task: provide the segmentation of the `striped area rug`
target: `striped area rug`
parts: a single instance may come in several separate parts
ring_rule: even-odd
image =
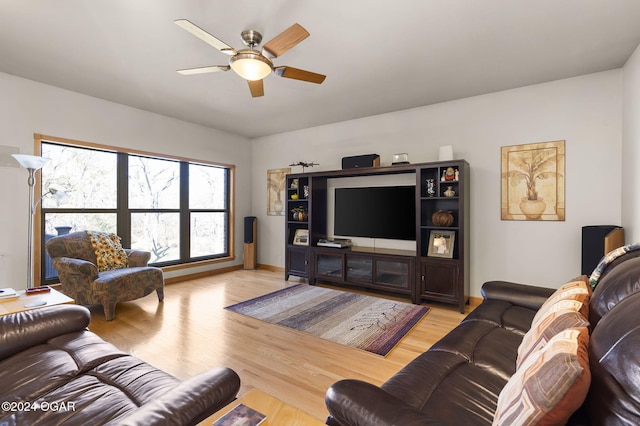
[[[383,356],[387,355],[402,338],[428,311],[428,307],[399,302],[387,299],[351,293],[303,284],[299,284],[227,307],[226,309],[271,323],[299,330],[330,341],[368,351]]]

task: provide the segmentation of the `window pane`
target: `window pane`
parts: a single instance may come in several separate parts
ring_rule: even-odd
[[[131,248],[135,249],[144,250],[151,252],[151,258],[149,263],[165,262],[179,259],[180,255],[179,240],[180,236],[179,227],[179,213],[131,213]]]
[[[51,188],[63,191],[67,196],[62,202],[49,195],[42,200],[42,206],[46,208],[117,208],[117,178],[116,174],[117,153],[92,150],[73,147],[42,143],[42,156],[52,159],[42,168],[42,193],[44,194]]]
[[[116,233],[117,225],[116,213],[49,213],[45,213],[45,235],[49,235],[53,236],[66,233],[65,228],[70,232],[74,232],[84,230],[100,231],[107,232]]]
[[[227,213],[191,213],[191,240],[190,254],[191,258],[223,254],[227,252],[226,229],[227,217]]]
[[[179,208],[179,196],[180,166],[178,162],[174,161],[155,159],[137,156],[129,156],[129,169],[128,173],[129,179],[129,208],[160,209],[175,209]]]
[[[227,196],[226,192],[227,182],[227,176],[226,169],[219,167],[189,164],[189,209],[225,209]]]

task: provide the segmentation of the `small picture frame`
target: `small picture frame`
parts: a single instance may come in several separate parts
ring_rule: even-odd
[[[309,233],[308,229],[297,229],[295,232],[293,242],[294,245],[307,246],[309,245]]]
[[[430,233],[429,243],[427,251],[427,257],[453,258],[453,253],[455,238],[455,231],[433,230]]]

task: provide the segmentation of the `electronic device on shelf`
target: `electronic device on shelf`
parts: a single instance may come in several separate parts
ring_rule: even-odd
[[[352,243],[350,239],[320,239],[317,244],[318,246],[325,247],[342,248],[351,247]]]

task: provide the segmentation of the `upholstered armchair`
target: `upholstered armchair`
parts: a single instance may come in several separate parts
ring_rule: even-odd
[[[161,303],[164,298],[164,277],[161,269],[147,266],[150,256],[149,252],[125,249],[120,246],[118,236],[88,231],[80,231],[52,238],[46,242],[46,251],[52,259],[62,285],[62,292],[75,299],[76,303],[83,305],[102,304],[107,322],[114,319],[116,303],[141,298],[155,291]],[[96,234],[112,245],[106,248],[96,245]]]

